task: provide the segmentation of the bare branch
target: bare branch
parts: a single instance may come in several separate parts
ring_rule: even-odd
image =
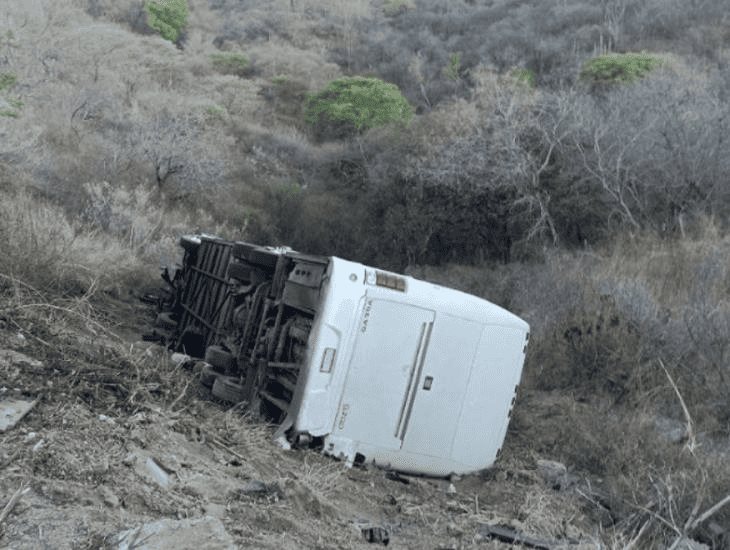
[[[693,422],[691,416],[684,400],[675,382],[669,372],[666,368],[661,358],[657,359],[668,380],[678,398],[682,408],[686,423],[688,440],[687,445],[688,450],[693,454],[698,445],[697,444],[696,437],[693,426]]]

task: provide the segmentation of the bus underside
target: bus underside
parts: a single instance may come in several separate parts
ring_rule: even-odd
[[[162,277],[167,283],[164,295],[157,300],[159,311],[153,333],[148,337],[165,343],[172,349],[196,358],[203,358],[200,381],[211,387],[214,397],[232,403],[242,403],[244,408],[272,422],[281,423],[286,416],[305,360],[307,341],[320,300],[320,288],[328,266],[329,258],[299,254],[285,248],[263,247],[206,236],[185,236],[179,241],[185,251],[182,265],[171,273],[167,268]]]

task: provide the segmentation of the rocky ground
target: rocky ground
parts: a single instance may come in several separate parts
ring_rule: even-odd
[[[503,526],[550,543],[550,547],[596,548],[612,534],[600,527],[608,512],[601,503],[596,480],[586,480],[538,454],[540,438],[549,442],[551,422],[559,422],[560,395],[529,393],[521,396],[520,405],[534,422],[514,421],[504,452],[495,469],[451,480],[404,477],[377,469],[353,469],[313,451],[283,450],[271,442],[273,427],[260,424],[212,398],[188,363],[175,364],[166,349],[134,339],[139,324],[151,314],[142,308],[125,302],[110,309],[114,314],[76,319],[67,312],[49,311],[20,319],[4,317],[0,336],[0,406],[7,422],[0,435],[0,547],[16,549],[115,548],[123,549],[278,548],[372,548],[387,544],[391,548],[502,548],[510,545],[488,536],[486,525]],[[17,417],[19,399],[33,406],[23,418]]]

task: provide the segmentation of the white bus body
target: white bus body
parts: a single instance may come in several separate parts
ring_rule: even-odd
[[[441,476],[471,472],[491,467],[502,447],[521,375],[529,333],[527,322],[487,301],[465,293],[334,257],[308,256],[283,248],[264,247],[207,236],[188,236],[180,241],[186,252],[182,267],[172,278],[166,270],[164,278],[174,289],[157,319],[165,327],[174,327],[162,336],[171,347],[209,360],[207,376],[214,397],[231,402],[244,402],[247,409],[281,425],[276,438],[284,445],[315,447],[350,464],[368,463],[408,473]]]
[[[324,452],[352,463],[363,461],[405,472],[439,476],[471,472],[492,466],[504,440],[522,370],[529,327],[523,320],[488,301],[451,289],[395,274],[386,274],[390,279],[403,281],[402,290],[377,284],[378,270],[333,257],[323,284],[322,303],[309,338],[307,367],[299,381],[289,414],[294,432],[324,437]]]

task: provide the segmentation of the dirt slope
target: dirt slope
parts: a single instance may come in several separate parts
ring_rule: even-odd
[[[51,316],[21,323],[7,322],[0,334],[0,349],[13,349],[23,354],[0,366],[0,400],[14,396],[39,398],[38,404],[15,427],[0,435],[0,503],[4,503],[22,486],[29,487],[2,524],[1,548],[119,548],[117,534],[162,519],[219,518],[237,546],[257,548],[374,548],[381,543],[368,543],[361,528],[385,527],[391,548],[499,548],[502,543],[485,539],[479,532],[481,523],[502,523],[549,539],[589,538],[597,534],[581,508],[587,502],[574,490],[556,490],[546,485],[535,470],[536,457],[514,432],[497,467],[488,472],[450,481],[413,478],[394,479],[379,469],[348,469],[341,463],[310,451],[284,451],[271,442],[272,428],[254,422],[214,400],[198,381],[194,370],[172,364],[166,351],[152,344],[127,341],[116,334],[134,334],[134,319],[145,319],[150,313],[129,304],[117,305],[105,323],[69,323],[62,327],[48,323]],[[178,547],[200,547],[193,539]]]

